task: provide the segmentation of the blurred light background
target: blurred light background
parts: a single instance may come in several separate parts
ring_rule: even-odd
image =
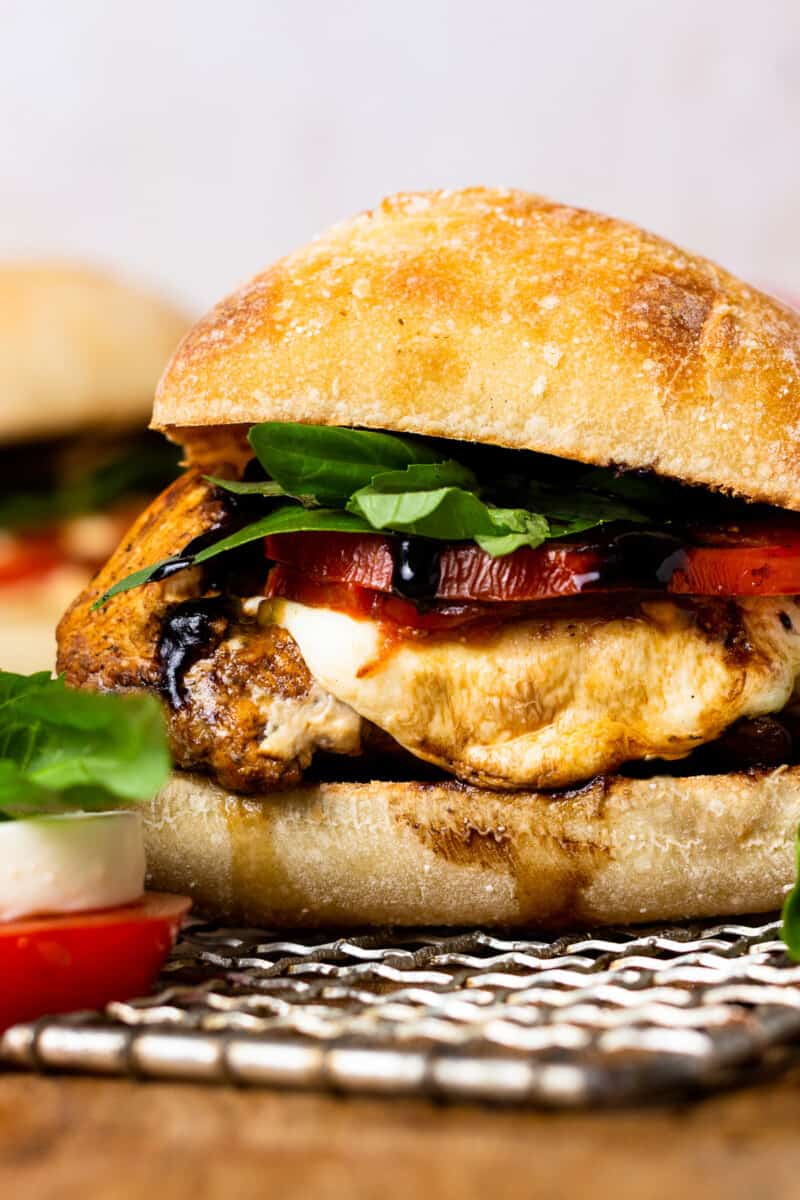
[[[791,290],[800,289],[800,3],[796,0],[576,0],[560,4],[530,0],[402,0],[143,0],[126,4],[95,0],[0,0],[0,255],[70,254],[121,267],[202,309],[246,276],[332,222],[373,204],[390,190],[483,183],[512,184],[634,220],[717,259],[752,280]]]

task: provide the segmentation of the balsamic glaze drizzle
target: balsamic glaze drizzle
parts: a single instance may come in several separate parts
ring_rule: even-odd
[[[598,546],[601,556],[596,578],[591,581],[587,590],[591,590],[592,583],[600,587],[616,584],[627,584],[638,588],[664,590],[668,585],[675,571],[686,564],[686,541],[672,534],[656,530],[631,530],[617,534]]]
[[[647,590],[665,590],[674,572],[686,563],[685,540],[664,531],[632,529],[621,532],[594,545],[599,553],[598,567],[581,590],[591,591],[594,586],[601,590],[610,585],[626,585]],[[434,600],[439,586],[442,550],[434,543],[424,538],[407,537],[396,540],[392,588],[395,593],[416,602]]]
[[[173,558],[156,568],[150,578],[151,582],[161,581],[194,565],[195,557],[206,548],[237,532],[249,523],[265,515],[275,502],[266,502],[260,496],[238,495],[218,490],[223,507],[221,514],[213,524],[186,544]],[[253,570],[263,575],[263,556],[260,542],[246,544],[203,563],[204,587],[230,591],[229,585],[232,579],[241,577],[242,586],[245,587],[245,578],[252,583]],[[263,580],[259,579],[253,585],[256,589]]]
[[[252,594],[262,588],[265,568],[262,543],[255,541],[211,559],[202,565],[202,586],[204,591],[219,591],[221,595],[189,600],[170,606],[163,620],[157,650],[161,673],[161,688],[173,709],[180,709],[186,700],[184,677],[194,663],[211,653],[225,634],[230,616],[229,596]],[[152,576],[152,580],[162,580],[194,565],[195,556],[207,547],[236,532],[265,511],[262,497],[241,496],[221,491],[219,496],[223,506],[220,517],[208,528],[191,540],[174,558],[157,569]]]
[[[157,656],[161,669],[161,687],[173,709],[181,709],[186,698],[185,675],[198,660],[208,655],[226,633],[229,617],[229,604],[226,597],[219,596],[200,600],[190,600],[174,605],[168,610],[163,622],[157,649]]]
[[[432,542],[419,538],[402,538],[398,541],[394,559],[392,586],[394,592],[410,600],[434,600],[440,583],[441,550]]]
[[[168,578],[180,571],[193,566],[195,556],[207,547],[233,531],[230,527],[230,522],[227,516],[217,521],[205,531],[194,538],[173,558],[163,563],[154,570],[150,577],[150,582],[157,582]]]

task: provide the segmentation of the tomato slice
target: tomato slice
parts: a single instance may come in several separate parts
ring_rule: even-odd
[[[595,547],[553,542],[538,549],[521,549],[508,556],[493,558],[473,543],[446,544],[441,550],[440,580],[435,599],[468,602],[522,602],[578,594],[598,579],[602,556]],[[394,541],[381,535],[307,532],[269,536],[266,540],[266,554],[269,559],[300,571],[310,580],[353,584],[379,592],[392,593],[394,566]]]
[[[113,1000],[126,1000],[147,992],[171,949],[192,902],[186,897],[147,892],[141,901],[124,907],[94,912],[30,919],[0,925],[0,1029],[45,1015],[101,1007]]]
[[[497,606],[477,604],[439,604],[434,608],[420,608],[412,601],[352,584],[321,581],[279,564],[271,569],[264,593],[269,597],[284,597],[312,607],[326,607],[358,618],[371,619],[397,628],[414,632],[442,632],[479,621],[497,620]],[[503,611],[506,618],[516,610],[511,606]]]
[[[394,540],[380,534],[360,534],[327,532],[301,532],[268,536],[265,540],[266,558],[301,571],[310,578],[357,585],[377,591],[391,592],[394,567]]]
[[[16,583],[27,578],[45,574],[63,563],[65,558],[56,534],[49,532],[20,536],[4,534],[0,537],[0,586]]]
[[[676,594],[741,596],[752,595],[800,595],[800,553],[790,553],[779,549],[749,548],[722,550],[706,547],[687,548],[685,565],[676,568],[669,585],[669,591]]]
[[[674,593],[701,595],[791,595],[800,593],[800,529],[796,518],[789,514],[767,521],[751,521],[746,524],[726,525],[714,528],[695,527],[691,532],[691,541],[697,544],[686,547],[685,562],[678,565],[671,579],[669,590]]]
[[[598,549],[563,543],[553,543],[537,549],[522,548],[510,555],[494,558],[472,544],[456,544],[447,548],[442,557],[440,583],[436,596],[445,599],[472,599],[490,602],[505,601],[528,601],[576,595],[599,582],[602,557]]]
[[[629,578],[617,560],[612,571],[603,571],[614,555],[614,542],[608,546],[552,541],[536,549],[524,548],[501,558],[492,558],[473,543],[454,543],[441,548],[439,583],[434,599],[462,604],[524,603],[592,592],[653,589],[688,595],[800,595],[800,524],[792,514],[768,520],[689,531],[684,549],[673,555],[671,575],[659,582],[654,574],[646,583],[636,577],[636,557],[631,557]],[[303,576],[307,592],[311,583],[355,585],[375,593],[392,593],[396,540],[384,536],[309,532],[273,536],[266,539],[266,557]],[[296,598],[300,583],[292,575],[291,584]],[[274,586],[289,586],[279,574]],[[368,602],[361,599],[349,602],[359,607]]]

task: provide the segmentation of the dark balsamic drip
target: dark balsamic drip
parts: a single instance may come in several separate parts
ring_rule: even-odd
[[[416,538],[401,538],[398,543],[395,554],[392,582],[392,588],[394,592],[410,600],[434,600],[439,587],[441,559],[441,550],[434,544],[424,539]]]
[[[172,709],[181,709],[186,698],[185,675],[197,661],[211,653],[224,635],[228,625],[229,613],[228,601],[224,596],[200,600],[190,600],[174,605],[168,610],[163,622],[157,649],[157,656],[161,671],[161,686]]]
[[[252,594],[263,586],[265,567],[262,540],[258,539],[202,563],[202,590],[220,591],[221,595],[183,601],[168,608],[164,617],[157,649],[157,656],[161,671],[161,688],[173,709],[180,709],[186,701],[185,675],[197,661],[213,652],[227,631],[231,613],[229,596]],[[194,538],[171,560],[157,569],[151,579],[162,580],[194,565],[197,554],[267,513],[276,502],[252,495],[241,496],[218,489],[223,512],[212,525]]]
[[[195,556],[210,545],[220,540],[233,531],[228,520],[224,518],[215,523],[208,529],[191,540],[176,556],[157,567],[150,577],[150,582],[156,582],[164,580],[181,571],[193,566]]]
[[[653,530],[641,531],[635,530],[617,534],[600,548],[600,559],[597,570],[597,579],[590,582],[602,587],[617,584],[625,584],[648,589],[663,589],[667,587],[675,571],[686,564],[686,541],[669,533]]]
[[[591,591],[593,587],[602,590],[610,586],[624,586],[650,590],[665,590],[675,571],[686,565],[686,540],[661,530],[626,529],[597,544],[598,560],[596,569],[584,584],[582,591]],[[412,537],[397,539],[391,588],[395,593],[418,603],[434,601],[439,587],[441,564],[441,547],[426,539]]]
[[[150,581],[161,581],[194,565],[195,557],[208,547],[237,532],[248,524],[268,514],[280,502],[272,498],[266,498],[256,495],[239,495],[218,489],[223,507],[222,515],[208,528],[194,538],[175,556],[154,571]],[[249,594],[263,585],[264,565],[262,542],[257,540],[212,558],[203,564],[203,588],[244,594]]]

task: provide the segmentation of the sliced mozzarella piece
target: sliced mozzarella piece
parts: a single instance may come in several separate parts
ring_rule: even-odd
[[[0,921],[11,921],[27,916],[76,912],[121,906],[137,900],[144,893],[145,859],[140,815],[133,812],[107,812],[46,815],[0,823]]]

